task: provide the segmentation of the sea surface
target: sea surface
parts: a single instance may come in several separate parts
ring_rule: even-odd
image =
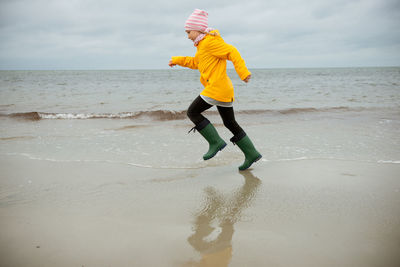
[[[186,116],[186,109],[202,90],[198,71],[179,68],[165,70],[43,71],[0,71],[0,154],[19,155],[38,160],[59,161],[111,162],[149,168],[198,168],[241,163],[243,156],[238,147],[231,144],[213,159],[204,163],[201,155],[207,151],[208,145],[198,133],[187,133],[193,126]],[[227,71],[235,87],[235,100],[234,107],[237,120],[247,133],[263,156],[261,164],[276,161],[316,159],[334,159],[391,164],[400,163],[400,67],[379,68],[266,69],[252,69],[252,80],[248,84],[241,82],[233,69]],[[216,126],[221,135],[228,143],[232,135],[223,125],[215,107],[204,113]]]

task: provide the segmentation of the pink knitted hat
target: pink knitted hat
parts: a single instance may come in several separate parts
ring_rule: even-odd
[[[206,11],[198,9],[195,9],[194,11],[185,22],[185,30],[189,30],[190,31],[192,30],[204,32],[208,27],[208,14]]]

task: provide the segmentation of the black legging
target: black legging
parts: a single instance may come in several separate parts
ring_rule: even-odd
[[[197,126],[206,119],[201,113],[213,106],[207,103],[199,96],[192,102],[187,111],[187,115],[193,123]],[[224,126],[230,130],[234,136],[240,135],[244,132],[235,119],[233,107],[223,107],[217,106],[218,111],[223,121]]]

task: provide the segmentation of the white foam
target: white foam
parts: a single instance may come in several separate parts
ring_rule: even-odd
[[[308,160],[312,158],[302,157],[297,157],[299,158],[294,158],[280,159],[276,159],[270,160],[264,158],[260,160],[263,162],[275,162],[290,161]]]
[[[387,163],[396,164],[400,164],[400,161],[398,160],[379,160],[378,163]]]

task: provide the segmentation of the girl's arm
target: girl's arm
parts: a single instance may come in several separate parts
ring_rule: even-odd
[[[197,60],[193,57],[173,56],[175,57],[172,57],[169,63],[169,66],[172,67],[176,65],[179,65],[183,67],[187,67],[193,69],[198,69],[198,64]]]
[[[221,38],[216,37],[211,40],[208,44],[207,49],[213,56],[223,59],[232,61],[236,71],[239,76],[243,81],[248,82],[252,73],[247,69],[247,68],[243,59],[237,49],[233,46],[224,42],[225,41]]]

